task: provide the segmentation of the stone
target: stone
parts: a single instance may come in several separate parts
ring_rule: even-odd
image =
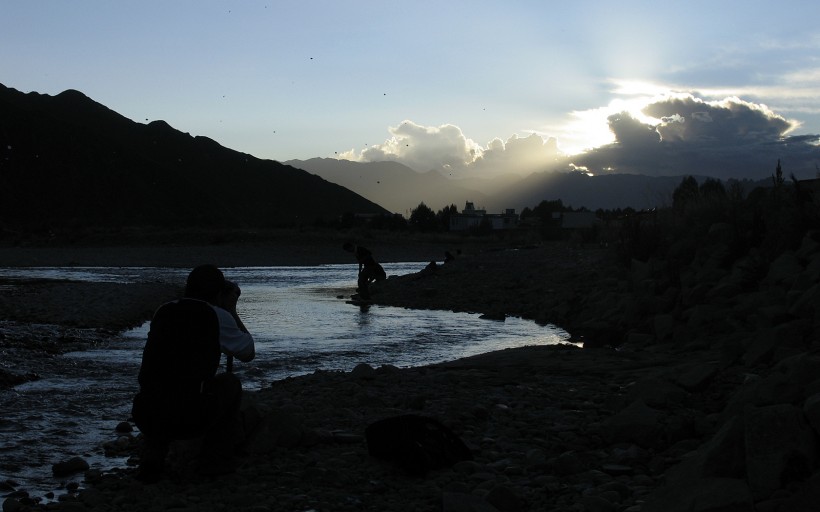
[[[673,337],[676,329],[677,322],[671,314],[657,314],[653,320],[653,325],[655,338],[660,342],[670,341]]]
[[[499,510],[488,502],[485,498],[472,494],[453,492],[444,492],[442,495],[442,512],[499,512]]]
[[[21,503],[17,499],[8,497],[4,500],[2,508],[2,512],[21,512],[27,508]]]
[[[803,412],[810,425],[814,430],[817,435],[820,435],[820,393],[817,393],[807,398],[803,406]]]
[[[746,482],[742,479],[722,478],[706,478],[683,483],[673,482],[652,493],[642,507],[640,512],[747,512],[753,509],[752,495]]]
[[[350,374],[351,378],[356,379],[371,379],[375,376],[376,370],[371,366],[365,363],[359,363],[351,370]]]
[[[79,457],[73,457],[67,460],[57,463],[52,466],[52,473],[56,476],[64,476],[88,470],[90,466],[87,461]]]
[[[678,386],[671,382],[662,378],[650,377],[636,382],[628,389],[626,396],[628,400],[633,401],[640,400],[647,405],[651,407],[663,408],[682,403],[686,396],[686,392]]]
[[[489,503],[502,512],[518,512],[525,509],[524,502],[513,490],[506,486],[497,486],[492,488],[485,498]]]
[[[785,251],[770,263],[769,270],[764,281],[771,284],[791,286],[795,279],[803,270],[803,268],[794,252],[790,251]]]
[[[132,426],[129,422],[125,421],[119,423],[118,424],[115,428],[115,431],[121,433],[128,433],[133,431],[133,427]]]
[[[779,404],[764,407],[748,408],[745,414],[745,448],[747,476],[755,500],[766,499],[776,490],[792,481],[800,480],[808,476],[815,463],[815,442],[814,433],[806,424],[801,410],[789,404]]]
[[[635,400],[625,409],[601,422],[601,435],[611,443],[624,442],[631,442],[643,447],[651,447],[657,445],[662,431],[661,424],[661,412],[648,406],[642,400]]]
[[[708,364],[698,364],[678,372],[676,372],[672,378],[675,383],[684,389],[691,392],[701,391],[707,388],[719,371],[718,365],[706,363]]]

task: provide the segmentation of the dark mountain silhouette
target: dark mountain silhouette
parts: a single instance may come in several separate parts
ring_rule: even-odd
[[[353,191],[396,212],[405,214],[421,202],[436,210],[454,203],[460,210],[468,200],[492,212],[499,212],[511,207],[520,212],[523,208],[536,206],[543,200],[561,200],[565,205],[576,208],[585,207],[591,210],[604,209],[633,208],[638,210],[671,205],[672,194],[685,176],[650,176],[635,174],[609,174],[590,176],[579,171],[569,172],[549,171],[533,173],[525,178],[506,176],[490,179],[471,178],[449,179],[435,171],[422,173],[396,162],[357,162],[327,158],[316,158],[308,160],[292,160],[285,163],[307,170]],[[743,189],[749,191],[756,183],[747,180]],[[700,183],[708,177],[695,176]]]
[[[283,163],[317,174],[327,180],[345,187],[395,212],[409,217],[410,211],[423,202],[432,209],[438,210],[452,204],[463,205],[465,201],[473,201],[479,204],[484,204],[485,194],[463,182],[449,179],[436,171],[418,172],[400,163],[390,161],[378,162],[356,162],[331,158],[315,158],[307,160],[290,160]]]
[[[532,174],[514,185],[496,195],[490,200],[490,204],[507,204],[517,208],[537,206],[543,200],[561,200],[565,206],[576,208],[586,207],[591,210],[604,209],[615,209],[631,207],[637,210],[671,206],[673,193],[686,176],[650,176],[635,174],[605,174],[591,176],[580,171],[566,172],[552,171]],[[738,180],[745,194],[757,186],[769,186],[769,181]],[[695,178],[700,184],[710,177],[695,175]]]
[[[302,170],[228,149],[208,138],[180,132],[161,120],[145,124],[137,123],[72,90],[53,96],[22,92],[0,85],[0,218],[5,229],[35,229],[56,227],[103,226],[145,226],[266,227],[313,223],[317,219],[332,220],[345,213],[390,213],[378,205],[342,187]]]
[[[682,177],[655,177],[633,174],[617,174],[590,176],[581,172],[544,172],[533,174],[494,197],[495,201],[515,205],[510,207],[535,206],[544,200],[561,200],[564,205],[576,208],[585,207],[591,210],[604,209],[613,209],[630,207],[638,210],[671,205],[672,192],[682,182]]]

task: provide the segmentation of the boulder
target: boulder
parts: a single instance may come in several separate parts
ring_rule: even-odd
[[[749,487],[743,479],[719,478],[707,478],[689,482],[684,485],[668,485],[653,493],[642,507],[640,512],[747,512],[753,509],[753,502]]]
[[[803,412],[809,424],[813,429],[817,435],[820,435],[820,393],[816,393],[808,398],[807,398],[803,406]]]
[[[719,369],[718,364],[707,363],[702,364],[698,364],[676,371],[673,377],[673,382],[688,391],[693,392],[701,391],[707,388],[717,374]]]
[[[768,272],[763,282],[770,285],[781,285],[789,287],[793,284],[797,276],[803,271],[803,267],[795,253],[791,251],[785,251],[770,263]]]
[[[89,469],[89,463],[80,457],[73,457],[69,459],[52,465],[52,471],[54,476],[64,476],[85,471]]]
[[[629,387],[626,394],[626,398],[631,402],[639,400],[651,407],[664,408],[682,403],[686,397],[687,393],[680,387],[666,379],[655,377],[650,377],[636,382]]]
[[[815,441],[814,434],[804,420],[802,410],[789,404],[779,404],[763,407],[749,407],[744,416],[745,429],[744,434],[747,478],[755,500],[767,499],[773,492],[793,481],[799,481],[810,475],[815,463]]]
[[[635,400],[626,408],[601,423],[601,435],[611,443],[626,442],[634,443],[643,447],[651,447],[659,444],[663,430],[661,421],[662,415],[659,411],[648,406],[642,400]]]

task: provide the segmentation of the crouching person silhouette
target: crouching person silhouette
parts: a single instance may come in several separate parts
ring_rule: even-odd
[[[145,438],[137,478],[145,482],[155,481],[160,478],[170,443],[176,440],[203,438],[198,463],[199,473],[213,475],[232,472],[235,448],[244,438],[240,405],[242,389],[240,381],[229,369],[233,356],[246,363],[255,357],[254,341],[236,312],[236,303],[241,292],[237,285],[226,280],[222,272],[214,265],[202,265],[193,269],[188,276],[183,298],[164,304],[157,309],[151,322],[138,379],[141,391],[134,398],[132,413],[134,421]],[[217,374],[222,352],[227,355],[228,372]]]

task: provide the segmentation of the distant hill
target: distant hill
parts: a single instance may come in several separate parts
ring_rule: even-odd
[[[650,176],[634,174],[607,174],[591,176],[577,172],[551,172],[535,173],[496,195],[490,200],[490,204],[507,204],[519,210],[525,206],[534,207],[544,200],[561,200],[565,206],[576,208],[585,207],[590,210],[605,209],[633,208],[637,210],[671,206],[673,193],[685,176]],[[766,180],[760,181],[742,180],[741,184],[745,193],[758,186],[766,186],[770,183]],[[693,175],[700,184],[706,180],[707,176]]]
[[[591,210],[604,209],[613,209],[630,207],[637,210],[671,205],[672,192],[681,182],[684,177],[654,177],[632,174],[618,174],[590,176],[580,172],[546,172],[533,174],[506,190],[499,193],[494,200],[514,205],[518,208],[525,206],[534,207],[544,200],[561,200],[565,206],[571,206],[575,208],[585,207]]]
[[[585,207],[591,210],[604,209],[633,208],[638,210],[671,205],[672,192],[681,182],[684,176],[649,176],[634,174],[615,174],[591,176],[580,172],[563,172],[553,171],[534,173],[525,178],[505,176],[491,180],[474,178],[449,179],[434,171],[422,173],[396,162],[357,162],[327,158],[316,158],[308,160],[291,160],[284,163],[309,171],[352,190],[398,213],[407,214],[421,202],[435,210],[454,203],[460,210],[468,200],[492,212],[499,212],[511,207],[520,212],[526,207],[532,208],[544,200],[562,200],[564,205],[576,208]],[[700,183],[707,177],[696,176]]]
[[[345,188],[302,170],[270,160],[263,160],[224,147],[209,138],[182,133],[161,120],[145,124],[134,122],[71,89],[55,96],[22,92],[0,85],[0,218],[5,229],[41,229],[46,227],[113,226],[159,226],[268,227],[313,223],[316,219],[333,220],[345,213],[390,213],[382,207]]]
[[[462,208],[467,200],[484,205],[487,195],[470,186],[476,184],[449,179],[436,171],[418,172],[400,163],[388,161],[380,162],[356,162],[331,158],[314,158],[307,160],[290,160],[283,163],[317,174],[327,180],[345,187],[395,212],[409,217],[410,211],[418,206],[421,202],[436,211],[452,204]]]

